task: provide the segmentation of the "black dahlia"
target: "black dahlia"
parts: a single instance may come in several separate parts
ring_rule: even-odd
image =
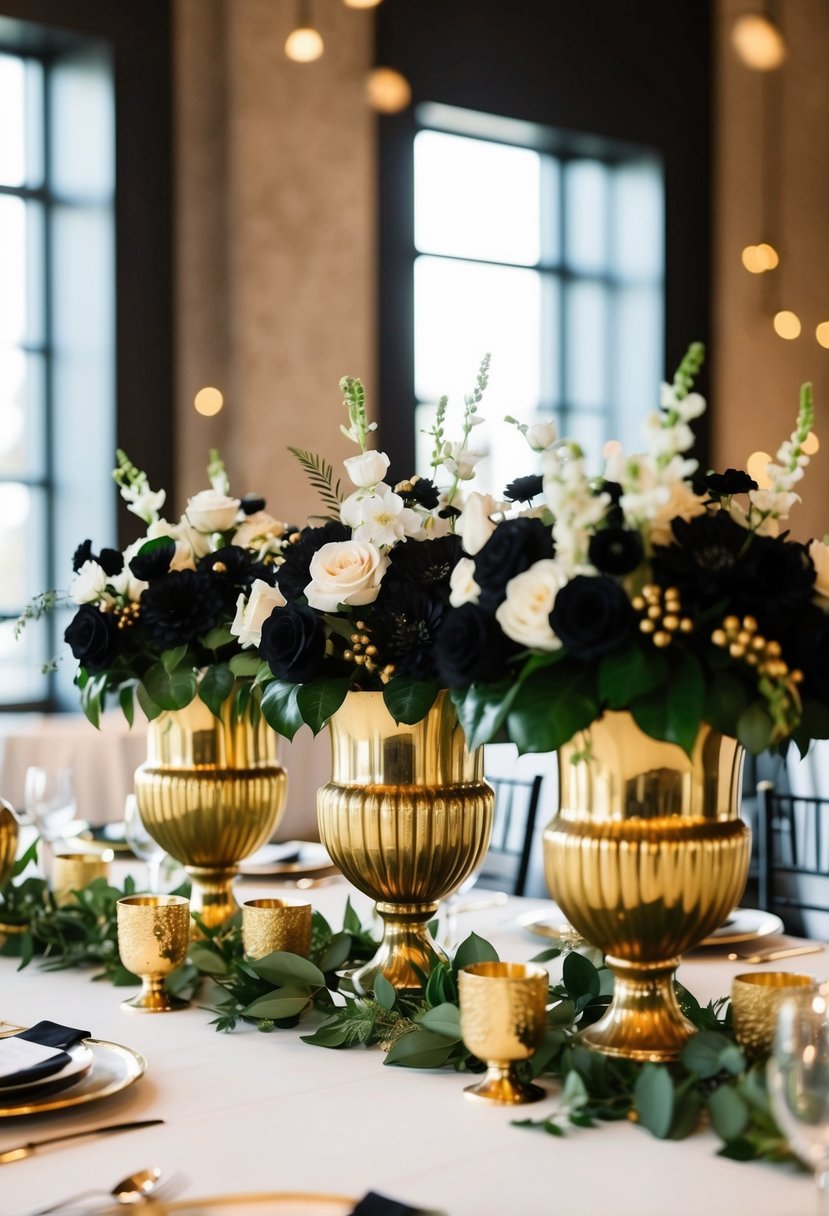
[[[325,544],[349,539],[352,531],[339,521],[331,521],[322,526],[313,528],[304,528],[299,535],[299,539],[285,546],[283,550],[284,562],[275,569],[277,583],[287,601],[300,599],[310,581],[309,567],[314,554]]]
[[[100,565],[108,577],[113,577],[121,573],[123,569],[123,556],[120,551],[104,547],[98,555],[93,552],[91,540],[87,539],[75,550],[72,561],[73,572],[78,573],[85,562],[92,561]]]
[[[176,543],[171,537],[161,537],[146,542],[130,562],[130,569],[136,579],[148,582],[152,582],[168,573],[176,551]]]
[[[652,567],[655,581],[662,586],[674,586],[678,588],[683,606],[687,610],[712,606],[722,599],[730,599],[732,591],[739,583],[738,572],[743,553],[752,542],[752,536],[723,510],[710,514],[699,515],[689,520],[675,518],[672,524],[674,543],[654,547]]]
[[[313,609],[306,605],[290,604],[275,609],[263,624],[259,652],[277,678],[299,683],[310,681],[322,671],[324,661],[326,640],[323,624]]]
[[[425,540],[409,540],[393,547],[389,555],[389,566],[384,576],[380,594],[381,598],[386,584],[401,580],[414,582],[422,586],[444,586],[448,595],[450,574],[462,556],[461,539],[455,534]]]
[[[372,643],[377,647],[377,664],[382,667],[389,663],[393,664],[397,674],[417,679],[433,678],[435,674],[434,649],[437,637],[449,607],[446,591],[441,587],[422,585],[403,579],[387,583],[388,574],[382,583],[380,593],[371,610],[370,634]]]
[[[92,673],[101,672],[111,667],[119,652],[121,637],[116,621],[112,614],[102,611],[90,604],[84,604],[79,607],[74,617],[65,630],[64,637],[76,660],[88,671]]]
[[[403,499],[407,506],[418,505],[427,510],[433,510],[438,506],[439,498],[438,489],[430,479],[421,477],[415,477],[394,489]]]
[[[206,555],[199,560],[197,567],[198,573],[207,575],[218,584],[227,603],[236,601],[239,591],[248,591],[255,580],[260,579],[273,586],[275,582],[275,572],[273,568],[255,560],[250,551],[240,546],[228,545]]]
[[[631,635],[634,623],[634,613],[626,593],[613,579],[603,575],[595,577],[578,575],[558,591],[550,617],[551,626],[568,651],[576,658],[591,661],[621,648]]]
[[[498,525],[488,540],[475,557],[475,580],[481,588],[480,606],[492,612],[506,596],[506,586],[510,579],[523,572],[540,560],[554,557],[554,547],[550,528],[537,518],[527,517],[506,521]]]
[[[643,544],[639,533],[622,527],[610,526],[602,529],[594,534],[589,542],[588,555],[590,561],[602,574],[622,576],[631,572],[638,566],[643,557]]]
[[[222,614],[224,605],[221,590],[209,577],[191,570],[170,572],[165,578],[153,582],[141,597],[141,622],[148,635],[163,649],[190,643],[202,637],[218,624]]]
[[[746,472],[730,468],[721,474],[710,471],[702,480],[705,490],[715,498],[727,497],[757,489],[759,484],[749,476]]]

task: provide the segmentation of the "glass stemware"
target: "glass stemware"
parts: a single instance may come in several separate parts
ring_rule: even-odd
[[[159,889],[161,865],[166,855],[165,850],[149,833],[141,817],[135,794],[130,794],[125,797],[124,814],[124,824],[125,838],[132,851],[138,858],[146,863],[148,887],[149,893],[157,893]]]
[[[76,799],[73,786],[73,772],[70,768],[51,769],[43,767],[31,766],[26,770],[24,790],[24,801],[26,813],[37,829],[49,856],[53,856],[55,844],[63,838],[63,832],[76,817]]]
[[[772,1110],[782,1131],[796,1155],[813,1170],[817,1186],[818,1216],[829,1216],[829,1009],[825,996],[814,994],[787,999],[780,1007],[772,1054],[768,1063],[768,1082]]]

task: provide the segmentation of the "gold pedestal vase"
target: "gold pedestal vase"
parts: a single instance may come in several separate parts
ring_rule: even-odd
[[[149,724],[147,761],[135,772],[135,790],[141,816],[150,834],[172,856],[181,862],[192,880],[191,911],[199,913],[206,926],[215,928],[238,910],[231,886],[240,861],[254,852],[272,836],[284,809],[288,778],[278,760],[278,737],[262,718],[254,727],[248,714],[240,718],[231,713],[231,701],[225,703],[219,720],[204,703],[197,699],[181,710],[165,712]]]
[[[672,982],[681,954],[697,945],[725,921],[743,893],[749,863],[750,833],[739,817],[743,753],[737,742],[702,724],[690,757],[675,744],[659,742],[642,733],[628,713],[609,712],[558,752],[559,812],[544,833],[545,870],[550,892],[579,934],[603,950],[614,977],[614,999],[603,1018],[583,1031],[582,1040],[605,1053],[640,1060],[662,1061],[674,1059],[694,1030],[679,1010]]]
[[[374,900],[384,924],[383,940],[375,957],[351,977],[358,991],[371,991],[378,970],[400,991],[415,993],[422,989],[421,975],[446,956],[430,937],[427,926],[437,911],[438,903],[481,864],[490,842],[494,795],[484,780],[482,748],[470,753],[449,696],[442,691],[426,717],[416,725],[397,724],[388,712],[380,692],[351,692],[329,723],[332,752],[332,780],[319,790],[317,803],[320,836],[335,863],[354,886]]]
[[[17,819],[11,806],[4,800],[0,798],[0,888],[4,887],[8,880],[15,864],[19,833],[19,827]]]

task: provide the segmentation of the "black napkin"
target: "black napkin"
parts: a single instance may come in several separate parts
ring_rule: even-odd
[[[12,1037],[44,1046],[59,1049],[59,1053],[24,1069],[0,1078],[0,1089],[7,1086],[18,1086],[48,1077],[64,1068],[71,1061],[67,1051],[90,1036],[90,1031],[63,1026],[50,1021],[44,1020]]]
[[[438,1211],[412,1207],[402,1202],[370,1191],[353,1209],[352,1216],[443,1216]]]

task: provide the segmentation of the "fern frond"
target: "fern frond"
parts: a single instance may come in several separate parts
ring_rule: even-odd
[[[339,479],[333,484],[333,467],[321,457],[298,448],[289,446],[288,450],[295,456],[305,470],[312,485],[318,493],[324,505],[329,511],[333,518],[340,519],[340,507],[343,497],[341,485]]]

